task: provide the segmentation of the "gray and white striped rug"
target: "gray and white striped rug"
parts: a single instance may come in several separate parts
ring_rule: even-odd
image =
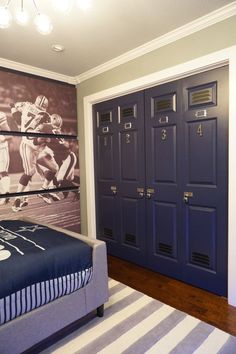
[[[42,353],[69,354],[75,353],[88,354],[117,354],[121,353],[132,354],[130,353],[139,354],[147,353],[164,354],[168,353],[175,354],[188,354],[192,353],[199,354],[236,354],[236,337],[231,336],[227,333],[220,330],[197,319],[160,302],[114,280],[109,280],[110,297],[109,301],[105,306],[104,318],[95,318],[68,336],[46,350]]]

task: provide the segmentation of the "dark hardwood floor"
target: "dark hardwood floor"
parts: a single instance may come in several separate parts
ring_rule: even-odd
[[[112,256],[108,256],[108,272],[110,277],[148,295],[169,305],[176,308],[219,328],[233,335],[236,335],[236,308],[227,304],[227,299],[189,285],[144,268],[138,266],[128,262]]]

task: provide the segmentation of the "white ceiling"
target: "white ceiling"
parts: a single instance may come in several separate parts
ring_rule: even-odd
[[[38,33],[32,23],[26,27],[21,27],[15,23],[8,29],[0,29],[0,58],[13,61],[46,70],[73,77],[86,72],[143,44],[163,35],[229,4],[236,1],[224,0],[93,0],[93,7],[87,12],[80,11],[75,5],[69,14],[63,15],[55,11],[50,0],[37,0],[39,10],[51,16],[54,28],[52,33],[46,36]],[[51,46],[58,43],[66,47],[63,53],[56,53],[51,50]],[[34,17],[34,9],[31,0],[26,0],[24,5]],[[10,9],[13,13],[16,5],[20,5],[20,0],[11,0]],[[0,0],[0,5],[4,5],[7,0]]]

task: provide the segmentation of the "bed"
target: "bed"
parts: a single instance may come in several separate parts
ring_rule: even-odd
[[[74,322],[95,310],[98,316],[103,316],[103,305],[108,299],[108,279],[107,270],[106,247],[104,242],[86,237],[73,232],[50,225],[51,230],[68,235],[72,237],[71,241],[75,241],[75,238],[86,243],[91,248],[92,262],[92,272],[88,273],[86,285],[81,288],[44,305],[6,322],[0,326],[0,354],[14,354],[21,353],[54,334]],[[34,223],[33,219],[25,218],[20,218],[18,222]],[[50,226],[44,223],[38,223],[43,227],[47,228]]]

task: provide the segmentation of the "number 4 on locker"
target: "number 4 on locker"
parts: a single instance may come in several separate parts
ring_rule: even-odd
[[[203,133],[202,124],[199,124],[197,131],[197,133],[201,138],[203,135]]]

